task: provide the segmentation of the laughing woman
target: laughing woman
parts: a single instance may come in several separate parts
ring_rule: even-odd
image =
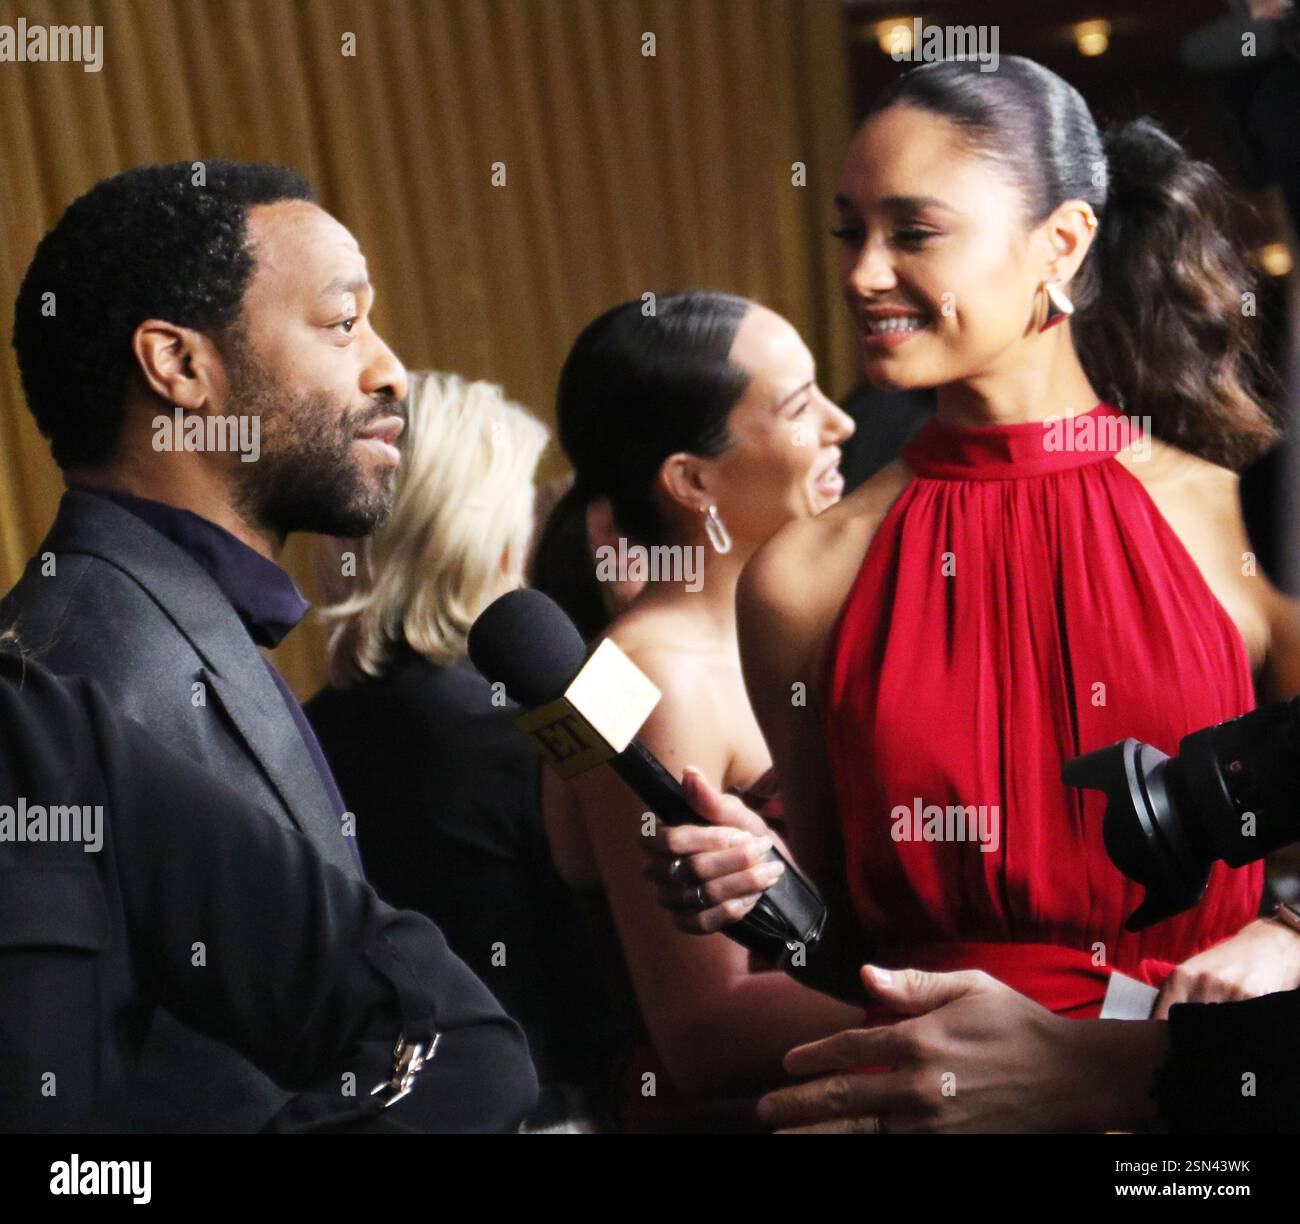
[[[779,801],[770,794],[771,760],[744,691],[735,626],[735,586],[744,562],[785,523],[810,519],[840,498],[839,447],[854,425],[817,387],[812,356],[788,321],[751,301],[718,293],[694,292],[658,298],[655,314],[647,317],[639,300],[616,307],[589,325],[575,343],[560,378],[557,411],[560,440],[576,472],[574,499],[609,498],[617,525],[631,545],[669,547],[683,562],[675,579],[651,581],[607,633],[651,678],[664,695],[640,736],[670,771],[679,776],[685,760],[697,761],[727,789],[779,824]],[[789,1045],[861,1020],[863,1011],[833,1001],[774,972],[752,972],[746,951],[721,936],[697,941],[678,932],[642,876],[643,804],[610,772],[601,769],[565,785],[547,776],[544,808],[553,855],[564,878],[591,898],[610,938],[608,958],[647,1037],[627,1064],[628,1128],[753,1127],[747,1093],[779,1081],[781,1058]]]
[[[959,62],[930,64],[904,75],[873,106],[849,150],[838,189],[843,291],[858,326],[867,375],[879,387],[938,387],[938,414],[891,465],[825,515],[789,526],[755,556],[739,587],[740,637],[748,686],[777,767],[796,861],[843,901],[874,963],[928,969],[982,968],[1063,1016],[1096,1016],[1114,969],[1161,987],[1160,1012],[1182,999],[1221,1000],[1300,986],[1300,935],[1259,916],[1264,867],[1215,867],[1199,907],[1135,933],[1123,928],[1142,893],[1110,864],[1101,839],[1102,796],[1062,785],[1061,762],[1130,735],[1173,753],[1182,735],[1250,710],[1256,698],[1300,691],[1300,639],[1296,608],[1256,573],[1241,519],[1235,470],[1275,441],[1275,430],[1252,389],[1246,269],[1225,235],[1222,182],[1149,121],[1138,120],[1103,138],[1080,94],[1046,68],[1012,57],[991,75]],[[714,907],[678,919],[688,929],[712,930],[746,910],[762,882],[753,871],[695,856]],[[896,816],[930,805],[996,814],[996,838],[955,838]],[[705,788],[699,802],[724,821],[729,807]],[[794,683],[809,685],[808,707],[790,705]],[[661,850],[680,853],[681,834],[666,835]]]

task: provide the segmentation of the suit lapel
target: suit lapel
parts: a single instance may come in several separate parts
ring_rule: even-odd
[[[229,717],[247,752],[260,766],[294,822],[326,859],[356,875],[358,869],[342,838],[333,807],[311,755],[262,656],[228,599],[208,574],[187,553],[130,512],[107,499],[74,490],[67,493],[44,547],[55,552],[79,552],[99,557],[129,574],[155,601],[204,661],[201,677]]]
[[[346,849],[332,803],[313,760],[259,651],[253,646],[253,661],[240,660],[223,675],[205,666],[200,676],[228,715],[245,744],[279,794],[298,828],[309,836],[320,852],[330,861],[355,873],[355,864]]]

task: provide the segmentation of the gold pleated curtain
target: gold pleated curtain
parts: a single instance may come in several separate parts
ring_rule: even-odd
[[[845,37],[839,0],[21,0],[0,0],[0,24],[102,25],[104,66],[95,74],[74,63],[0,63],[0,579],[7,590],[49,525],[62,487],[59,475],[25,408],[9,338],[14,296],[37,241],[68,203],[99,179],[138,163],[223,157],[278,161],[305,173],[322,203],[358,236],[378,290],[376,324],[410,368],[435,367],[495,381],[550,422],[555,379],[568,346],[585,322],[620,299],[692,286],[733,290],[769,304],[798,326],[818,359],[826,388],[841,393],[852,380],[851,341],[835,294],[830,202],[849,127]],[[275,657],[301,695],[320,683],[322,635],[314,623],[295,631]],[[313,586],[302,539],[291,546],[286,562],[310,596]],[[792,183],[794,162],[806,167],[806,186]],[[497,165],[505,167],[505,186],[492,185]]]

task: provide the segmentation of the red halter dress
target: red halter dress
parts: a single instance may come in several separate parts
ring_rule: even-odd
[[[1173,754],[1182,735],[1241,714],[1255,705],[1249,661],[1241,635],[1142,486],[1113,456],[1123,438],[1120,413],[1104,404],[1049,429],[1042,421],[972,429],[930,420],[902,453],[914,477],[880,524],[850,592],[829,646],[824,723],[855,913],[881,965],[941,970],[979,967],[1062,1015],[1096,1016],[1113,969],[1159,986],[1175,964],[1231,935],[1257,915],[1264,880],[1261,863],[1234,870],[1217,863],[1198,907],[1133,934],[1122,927],[1143,893],[1110,864],[1101,837],[1104,797],[1063,785],[1061,762],[1131,735]]]

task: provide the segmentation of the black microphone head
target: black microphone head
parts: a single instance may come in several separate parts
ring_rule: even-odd
[[[518,589],[500,596],[481,613],[469,630],[467,642],[469,656],[475,667],[491,682],[503,682],[510,698],[530,710],[560,697],[586,661],[587,650],[579,632],[564,611],[544,593],[531,589]]]

